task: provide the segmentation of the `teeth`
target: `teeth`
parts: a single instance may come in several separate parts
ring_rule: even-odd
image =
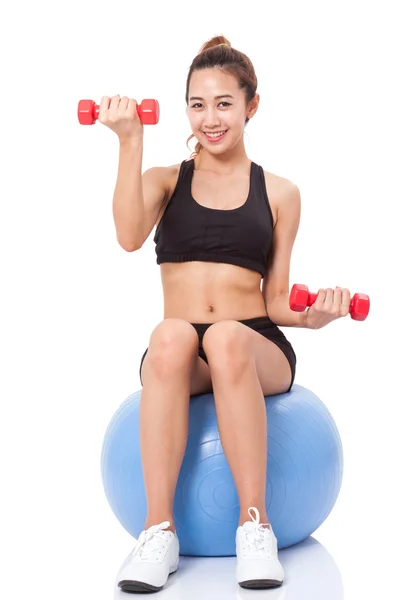
[[[221,132],[219,133],[212,133],[214,134],[207,133],[205,134],[209,137],[216,138],[221,136],[226,132]]]

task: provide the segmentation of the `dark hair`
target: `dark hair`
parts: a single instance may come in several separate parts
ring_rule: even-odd
[[[243,53],[233,48],[228,40],[223,36],[215,36],[203,45],[199,53],[194,59],[190,67],[187,79],[185,101],[188,106],[189,86],[191,77],[193,72],[199,70],[216,67],[220,68],[224,72],[236,76],[240,89],[245,89],[246,101],[247,105],[253,99],[256,93],[258,82],[253,65],[249,58]],[[191,156],[198,154],[202,150],[202,145],[198,142]],[[189,149],[188,142],[194,137],[193,133],[187,140],[186,144]],[[245,125],[249,120],[246,116]]]

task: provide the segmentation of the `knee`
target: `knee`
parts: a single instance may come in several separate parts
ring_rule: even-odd
[[[185,367],[189,368],[197,354],[198,344],[198,339],[196,331],[190,323],[182,319],[169,318],[161,322],[154,330],[150,338],[147,360],[153,372],[162,375],[170,376],[174,372]]]
[[[239,375],[248,364],[251,357],[251,349],[249,337],[244,325],[235,321],[218,321],[208,328],[203,338],[203,348],[207,356],[209,362],[210,368],[217,369],[222,369],[226,374]]]

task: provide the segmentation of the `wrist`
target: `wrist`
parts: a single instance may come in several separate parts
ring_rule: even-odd
[[[119,140],[120,148],[124,150],[142,150],[143,148],[143,138],[124,137],[120,136],[119,135]]]
[[[302,327],[305,328],[311,329],[311,328],[308,321],[308,310],[305,310],[305,311],[301,313],[301,317]]]

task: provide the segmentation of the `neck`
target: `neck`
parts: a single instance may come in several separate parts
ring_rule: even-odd
[[[203,147],[200,153],[194,157],[194,165],[196,170],[204,170],[216,172],[222,174],[230,174],[234,171],[236,173],[241,170],[247,172],[251,161],[247,156],[242,139],[235,147],[221,154],[213,154],[209,152]]]

